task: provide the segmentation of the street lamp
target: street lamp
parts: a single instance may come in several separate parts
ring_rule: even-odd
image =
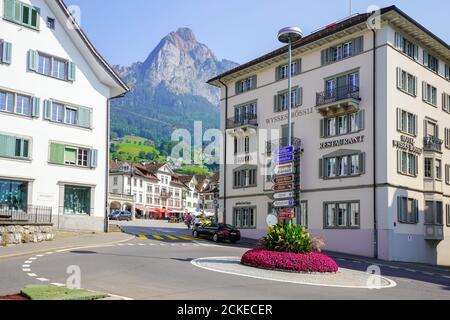
[[[288,133],[289,131],[288,138],[288,146],[291,146],[293,141],[292,136],[292,43],[300,40],[303,36],[302,30],[298,27],[287,27],[280,30],[278,34],[278,40],[283,43],[287,43],[289,48],[288,53],[289,58],[288,65]]]

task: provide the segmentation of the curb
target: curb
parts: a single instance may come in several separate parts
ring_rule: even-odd
[[[5,256],[0,256],[0,261],[3,260],[19,257],[43,253],[51,251],[56,251],[73,250],[78,248],[80,248],[73,245],[71,246],[67,246],[52,248],[42,249],[38,249],[34,251],[30,251],[21,253],[13,254]],[[83,248],[88,247],[106,246],[115,244],[120,243],[127,242],[135,238],[136,237],[130,237],[126,239],[118,241],[111,242],[100,244],[86,244],[86,246],[82,246]]]

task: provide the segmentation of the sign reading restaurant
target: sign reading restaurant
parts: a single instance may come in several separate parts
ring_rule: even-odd
[[[320,149],[323,149],[337,147],[354,144],[361,143],[363,143],[365,138],[365,136],[360,136],[356,137],[350,138],[345,138],[337,140],[326,142],[320,144]]]

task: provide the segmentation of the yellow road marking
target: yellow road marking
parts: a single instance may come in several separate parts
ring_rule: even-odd
[[[152,235],[154,239],[160,240],[164,240],[164,238],[160,237],[162,236],[156,235]]]
[[[179,239],[175,237],[170,235],[166,235],[166,237],[172,240],[179,240]]]
[[[191,241],[195,240],[195,238],[190,236],[180,236],[178,237],[184,240]]]
[[[144,235],[138,235],[137,237],[140,239],[149,239]]]

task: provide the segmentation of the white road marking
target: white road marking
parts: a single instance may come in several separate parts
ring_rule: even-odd
[[[29,258],[29,260],[37,260],[37,258],[36,257],[33,257]]]
[[[145,244],[139,243],[141,244],[137,244],[140,246],[145,246]]]
[[[31,266],[29,264],[26,264],[22,265],[22,268],[28,268]]]
[[[405,271],[412,272],[414,273],[418,271],[411,269],[405,269]]]
[[[40,254],[38,255],[35,256],[37,257],[43,257],[45,255]]]
[[[66,285],[59,283],[51,283],[51,285],[59,287],[63,287]]]
[[[30,264],[34,261],[28,260],[24,262],[27,264]]]
[[[52,252],[47,252],[46,255],[52,255],[54,253]]]
[[[130,244],[132,243],[128,244],[128,246],[134,246],[134,244]]]
[[[424,274],[429,276],[433,276],[436,274],[429,272],[421,272]]]
[[[28,273],[28,276],[31,277],[37,277],[37,275],[33,273]]]
[[[23,270],[21,271],[26,272],[31,272],[31,269],[27,268],[23,268]]]
[[[388,267],[394,269],[398,269],[396,270],[400,269],[400,267],[394,266],[388,266]]]
[[[44,282],[48,282],[49,280],[45,278],[37,278],[38,281]]]

